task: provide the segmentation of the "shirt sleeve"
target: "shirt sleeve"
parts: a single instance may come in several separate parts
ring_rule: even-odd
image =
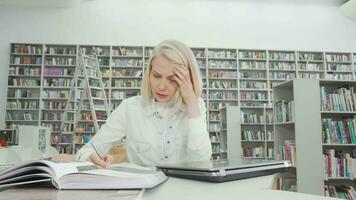
[[[189,158],[188,162],[189,161],[205,161],[210,160],[212,153],[212,148],[207,129],[206,116],[206,108],[203,99],[199,98],[199,104],[200,116],[194,118],[188,119],[188,124],[189,130],[187,148],[187,154]]]
[[[111,147],[118,145],[119,141],[126,135],[126,126],[125,128],[126,120],[125,115],[127,108],[127,104],[124,99],[120,104],[110,115],[107,120],[105,124],[103,124],[98,132],[94,136],[94,137],[90,140],[101,154],[105,154],[109,151]],[[82,161],[87,160],[90,155],[95,152],[95,151],[89,143],[86,143],[76,154],[76,160]]]

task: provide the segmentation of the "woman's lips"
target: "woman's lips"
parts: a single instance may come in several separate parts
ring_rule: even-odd
[[[166,98],[168,95],[157,93],[155,94],[160,98]]]

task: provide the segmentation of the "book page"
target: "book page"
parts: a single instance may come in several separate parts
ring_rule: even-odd
[[[84,171],[92,170],[96,169],[95,165],[93,163],[89,162],[82,162],[64,161],[66,162],[60,161],[51,161],[43,160],[43,162],[47,164],[52,170],[54,172],[55,176],[54,178],[57,179],[67,174],[76,173]]]

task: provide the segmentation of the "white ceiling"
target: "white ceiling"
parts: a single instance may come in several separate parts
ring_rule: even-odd
[[[70,7],[76,5],[76,4],[91,1],[96,1],[94,0],[0,0],[0,6],[5,7],[3,6],[14,7],[20,7],[43,8],[51,8]],[[205,0],[208,1],[218,1],[223,3],[225,1],[235,1],[250,2],[252,1],[264,3],[284,3],[303,4],[307,4],[328,5],[332,5],[339,6],[343,4],[349,0]],[[130,1],[134,1],[136,0],[132,0]],[[103,1],[104,3],[104,0],[100,0]],[[168,0],[163,0],[166,1]]]
[[[74,5],[84,0],[0,0],[0,6],[5,7],[22,7],[41,8],[52,8],[69,7]]]

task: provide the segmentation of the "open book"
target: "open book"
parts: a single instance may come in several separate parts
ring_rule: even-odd
[[[147,188],[151,188],[165,181],[167,178],[162,171],[158,171],[154,168],[149,168],[143,167],[129,163],[123,163],[111,165],[109,168],[103,169],[97,169],[94,164],[87,162],[63,162],[44,160],[39,160],[37,161],[31,161],[12,166],[1,171],[0,172],[0,189],[12,186],[50,181],[57,189],[126,189]]]

